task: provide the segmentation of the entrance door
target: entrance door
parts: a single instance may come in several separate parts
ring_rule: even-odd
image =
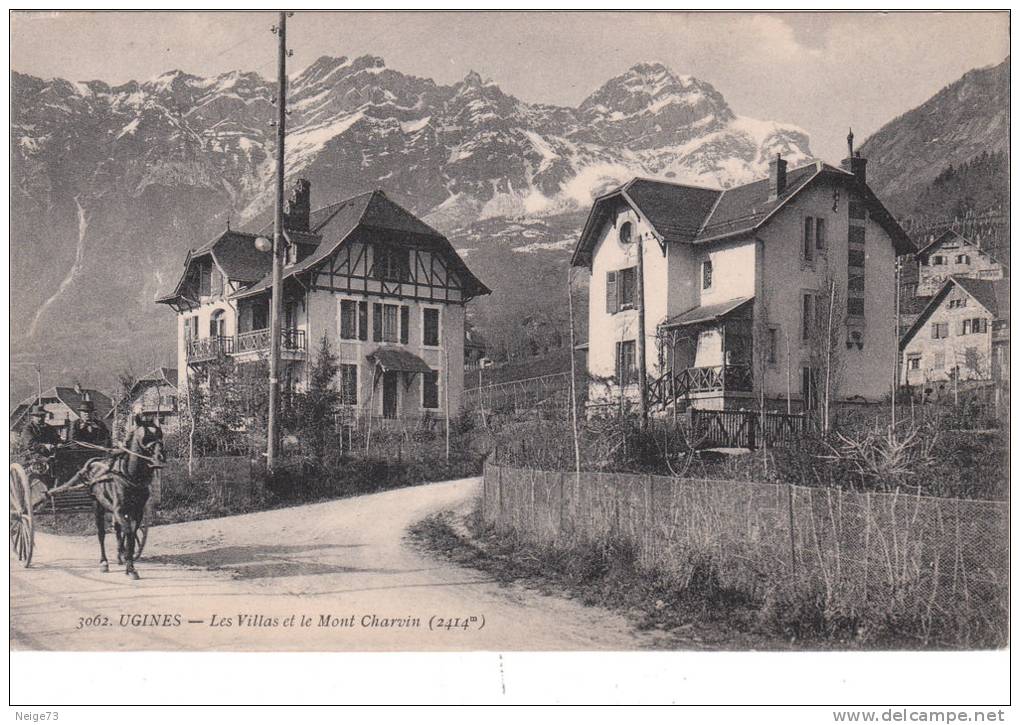
[[[394,371],[386,371],[383,376],[383,400],[382,402],[384,418],[397,418],[398,383],[398,373]]]

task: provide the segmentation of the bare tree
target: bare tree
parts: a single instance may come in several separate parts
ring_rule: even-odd
[[[821,291],[813,297],[809,334],[810,367],[812,371],[809,382],[819,407],[819,416],[822,432],[828,433],[831,423],[832,405],[843,383],[845,366],[846,320],[846,306],[845,295],[839,280],[829,272],[825,278]]]

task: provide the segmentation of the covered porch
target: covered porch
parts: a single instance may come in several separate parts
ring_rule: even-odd
[[[728,407],[735,398],[746,398],[753,390],[752,362],[753,358],[753,296],[697,307],[666,320],[657,329],[658,364],[661,375],[649,383],[648,402],[650,411],[663,410],[675,405],[718,408]]]

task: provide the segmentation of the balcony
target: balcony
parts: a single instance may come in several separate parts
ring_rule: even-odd
[[[238,334],[234,337],[217,336],[193,340],[188,343],[188,363],[196,363],[207,361],[223,355],[251,355],[268,354],[270,346],[270,332],[267,328]],[[291,328],[281,330],[280,350],[282,359],[303,359],[307,351],[305,331]]]
[[[687,368],[676,372],[667,371],[659,378],[648,384],[648,406],[660,406],[664,408],[679,399],[686,398],[695,393],[722,392],[751,392],[753,387],[751,366],[746,364],[731,364],[706,367]]]
[[[187,344],[187,355],[189,363],[203,362],[215,359],[223,355],[232,354],[234,346],[234,338],[226,336],[212,336],[208,337],[190,340]]]

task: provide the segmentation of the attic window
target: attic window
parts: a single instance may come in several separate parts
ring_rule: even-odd
[[[406,281],[409,277],[409,255],[408,250],[393,246],[381,245],[375,245],[374,253],[373,276],[377,279],[387,280]]]
[[[631,222],[625,222],[620,226],[619,233],[619,240],[621,244],[626,245],[632,243],[633,227]]]

